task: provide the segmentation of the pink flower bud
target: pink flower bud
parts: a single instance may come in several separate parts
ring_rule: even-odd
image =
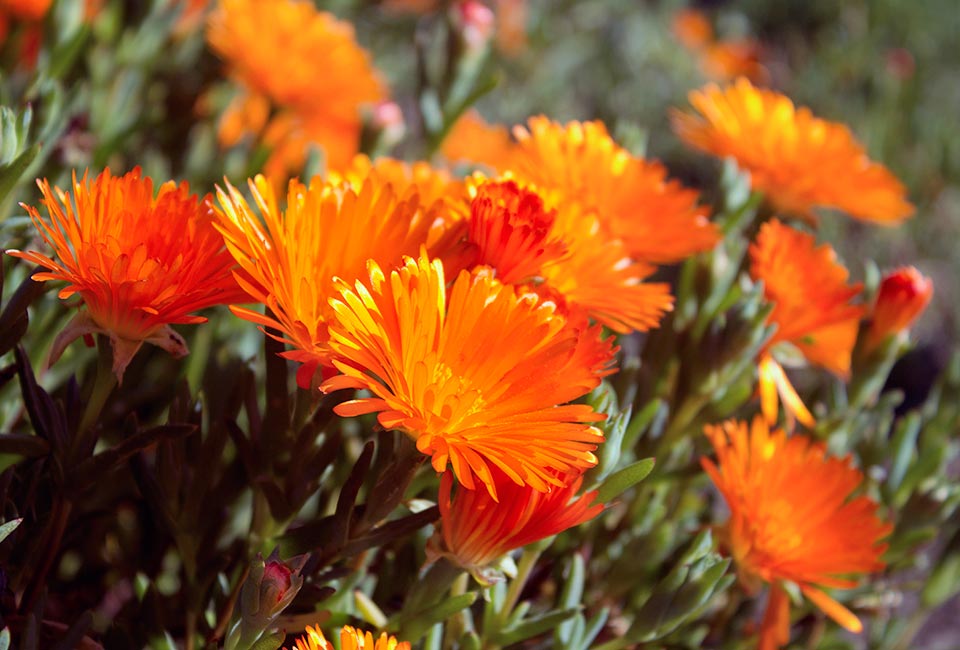
[[[283,598],[291,587],[293,571],[280,561],[270,560],[266,564],[260,590],[262,596],[261,601],[272,605],[278,604]]]
[[[486,46],[493,34],[495,21],[493,11],[482,2],[478,0],[461,0],[454,9],[454,19],[460,31],[466,46],[471,50],[479,50]]]

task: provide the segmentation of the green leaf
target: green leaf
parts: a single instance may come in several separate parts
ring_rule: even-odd
[[[927,581],[921,594],[921,600],[925,608],[932,608],[937,607],[951,598],[960,591],[960,552],[956,552],[941,560]]]
[[[527,619],[515,625],[504,628],[496,635],[494,640],[497,645],[508,646],[544,633],[572,617],[580,611],[581,607],[577,607],[553,611],[545,614]]]
[[[655,465],[655,458],[647,458],[638,461],[616,472],[601,484],[598,490],[598,500],[603,503],[607,503],[642,481],[651,473]]]
[[[474,591],[445,599],[427,611],[419,613],[401,623],[400,637],[414,645],[434,625],[442,622],[470,606],[476,601],[477,595]]]
[[[35,158],[40,150],[40,146],[37,144],[25,150],[9,163],[0,167],[0,202],[3,202],[12,191]]]
[[[22,522],[24,518],[17,518],[4,523],[5,524],[0,525],[0,543],[13,532]]]

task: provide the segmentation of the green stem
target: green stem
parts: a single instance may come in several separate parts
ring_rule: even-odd
[[[522,591],[545,546],[540,542],[529,546],[524,549],[519,562],[516,577],[511,581],[501,609],[498,613],[495,628],[497,632],[504,627],[518,602]]]
[[[703,396],[688,396],[681,404],[671,419],[656,449],[656,457],[659,459],[667,448],[675,443],[686,431],[700,413],[706,400]]]
[[[92,391],[83,413],[73,447],[74,452],[84,449],[89,445],[90,437],[93,433],[95,424],[100,416],[109,396],[118,383],[112,367],[112,349],[109,340],[103,336],[99,336],[96,372]]]

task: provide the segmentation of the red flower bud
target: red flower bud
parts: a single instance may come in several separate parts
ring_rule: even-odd
[[[293,571],[282,562],[274,560],[270,560],[266,564],[262,581],[261,586],[262,601],[274,605],[281,601],[291,586],[291,578]]]
[[[866,344],[868,350],[872,350],[890,336],[895,335],[909,328],[925,309],[933,294],[933,282],[913,267],[902,267],[886,275],[883,279],[878,291],[871,322],[867,335]]]

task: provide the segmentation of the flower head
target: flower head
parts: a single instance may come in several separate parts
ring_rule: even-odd
[[[776,417],[776,392],[780,393],[791,412],[807,425],[812,425],[813,419],[800,402],[779,365],[770,353],[782,344],[794,347],[809,361],[822,366],[840,376],[849,374],[852,350],[855,343],[860,319],[864,312],[864,307],[850,303],[861,291],[860,284],[847,284],[848,272],[837,260],[834,250],[827,244],[817,246],[814,236],[789,227],[776,219],[762,225],[756,240],[750,247],[751,273],[754,279],[763,282],[765,298],[774,305],[768,321],[777,327],[761,362],[761,395],[765,413],[772,424]]]
[[[603,231],[595,214],[586,212],[576,204],[561,205],[560,209],[547,209],[539,193],[530,187],[520,187],[514,180],[501,181],[482,181],[475,189],[467,238],[475,263],[493,268],[501,282],[520,285],[555,303],[560,311],[568,315],[581,312],[620,333],[648,330],[657,326],[664,313],[673,307],[667,284],[642,282],[656,270],[652,266],[631,261],[623,243]]]
[[[528,122],[528,128],[515,127],[514,134],[518,142],[508,167],[519,181],[536,186],[547,198],[549,207],[559,207],[563,204],[578,204],[583,210],[595,214],[605,232],[623,241],[631,257],[638,261],[653,264],[674,263],[694,253],[711,249],[720,236],[718,230],[708,219],[708,209],[698,204],[698,193],[667,178],[665,168],[657,162],[635,157],[615,143],[601,122],[572,122],[564,126],[543,117],[533,117]]]
[[[574,499],[582,484],[582,476],[562,477],[562,485],[544,493],[516,484],[495,468],[492,477],[497,486],[498,502],[485,490],[458,489],[452,500],[453,478],[448,471],[442,475],[438,500],[441,514],[439,529],[428,544],[428,554],[446,557],[484,581],[485,569],[506,553],[551,536],[590,520],[603,510],[603,504],[596,502],[596,490]]]
[[[242,295],[232,277],[233,259],[224,247],[224,240],[215,228],[208,196],[202,200],[190,194],[187,184],[163,183],[155,196],[153,182],[137,168],[123,176],[113,177],[108,168],[91,183],[86,174],[79,182],[74,173],[72,194],[51,186],[47,180],[38,182],[50,221],[44,220],[35,207],[25,206],[43,240],[54,249],[56,260],[37,252],[7,251],[11,254],[49,269],[33,275],[35,281],[60,280],[69,283],[58,294],[63,300],[77,293],[86,307],[55,340],[51,353],[51,362],[56,360],[68,344],[80,336],[99,333],[109,336],[113,349],[113,370],[120,380],[127,365],[144,342],[152,343],[179,357],[188,353],[185,341],[169,325],[203,323],[206,318],[192,314],[198,310],[233,300]]]
[[[28,21],[39,21],[44,17],[52,4],[52,0],[0,0],[0,13],[9,14],[18,19]]]
[[[768,75],[767,71],[761,62],[763,51],[761,44],[756,40],[746,38],[742,39],[720,40],[710,44],[700,53],[700,65],[704,75],[708,78],[723,81],[727,81],[742,77],[753,80],[764,80]]]
[[[372,634],[349,626],[341,628],[340,639],[340,650],[411,650],[410,642],[398,642],[395,637],[389,636],[384,632],[375,641]],[[305,635],[296,640],[296,648],[291,650],[334,650],[333,644],[326,640],[320,628],[307,626]]]
[[[743,78],[724,88],[712,84],[690,94],[690,101],[697,113],[674,112],[672,119],[675,131],[689,145],[719,157],[733,157],[741,168],[749,172],[754,190],[762,191],[778,210],[813,219],[813,209],[818,207],[838,209],[856,218],[881,223],[896,223],[912,215],[915,208],[906,200],[904,186],[882,165],[871,161],[862,147],[845,125],[816,118],[807,107],[796,108],[790,99],[775,92],[756,88],[747,80]]]
[[[582,310],[596,321],[621,334],[657,328],[663,316],[674,307],[668,284],[645,282],[657,267],[632,259],[624,241],[607,236],[597,216],[574,205],[568,205],[558,210],[554,229],[555,237],[564,243],[567,252],[564,256],[547,260],[541,271],[545,283],[536,289],[554,298],[558,303]]]
[[[481,164],[496,170],[508,169],[515,146],[506,127],[498,124],[489,124],[473,109],[462,115],[455,123],[442,143],[441,152],[446,159],[454,163],[467,162]]]
[[[879,288],[873,310],[870,325],[867,331],[866,345],[868,349],[874,349],[886,339],[908,329],[926,308],[933,294],[933,282],[913,267],[901,267],[884,276]]]
[[[258,135],[264,126],[262,109],[251,113],[248,104],[276,106],[280,111],[267,125],[263,140],[275,149],[271,162],[275,172],[297,170],[306,158],[306,148],[312,141],[324,146],[328,166],[338,167],[348,164],[358,148],[361,123],[359,106],[383,99],[383,85],[371,66],[367,53],[355,43],[353,27],[318,9],[308,0],[278,0],[271,2],[256,0],[220,0],[209,20],[207,38],[212,48],[227,62],[231,75],[245,90],[224,115],[223,122],[231,127],[220,135],[225,144],[245,130]]]
[[[671,22],[671,30],[676,39],[687,49],[695,51],[702,49],[712,42],[714,37],[712,25],[705,14],[697,9],[686,8],[676,12],[673,16]]]
[[[498,280],[508,284],[520,284],[538,277],[545,263],[562,257],[566,251],[564,244],[552,233],[555,217],[555,212],[545,210],[542,199],[535,192],[522,189],[513,181],[500,182],[489,182],[481,184],[471,204],[471,215],[468,238],[477,248],[478,263],[496,269]]]
[[[496,281],[486,268],[460,272],[447,296],[443,265],[423,254],[417,259],[407,258],[401,267],[389,273],[372,261],[369,265],[369,278],[355,283],[338,282],[339,296],[330,302],[337,318],[330,323],[330,347],[341,375],[330,378],[320,388],[326,392],[345,388],[368,389],[373,395],[343,402],[334,410],[345,417],[377,412],[382,427],[404,431],[416,440],[418,450],[432,457],[433,468],[443,472],[449,464],[461,485],[473,490],[479,480],[497,499],[493,468],[499,468],[512,482],[544,492],[563,483],[557,474],[582,470],[597,463],[593,451],[603,436],[590,423],[603,418],[587,405],[567,403],[591,391],[610,370],[613,351],[609,340],[601,340],[599,329],[558,315],[554,305]]]
[[[293,179],[289,184],[285,211],[281,210],[271,185],[260,175],[250,182],[250,189],[263,223],[239,191],[228,184],[226,191],[217,189],[219,226],[230,251],[251,281],[237,277],[250,298],[268,307],[273,316],[237,306],[230,307],[237,316],[281,332],[280,339],[295,348],[282,356],[304,364],[298,373],[298,385],[308,389],[318,366],[331,366],[327,327],[334,312],[327,302],[334,293],[334,277],[349,282],[366,276],[367,260],[372,259],[388,270],[426,245],[434,218],[432,210],[422,208],[417,193],[411,189],[401,194],[373,173],[360,185],[325,183],[317,177],[307,186]]]
[[[857,584],[851,575],[876,571],[884,567],[881,557],[887,546],[880,541],[893,530],[877,516],[878,505],[865,496],[852,496],[862,482],[862,474],[853,466],[851,458],[827,458],[825,446],[801,435],[788,437],[782,430],[770,431],[764,419],[757,418],[751,423],[731,421],[705,430],[717,454],[718,463],[705,458],[700,461],[730,508],[730,518],[722,528],[723,538],[737,564],[741,582],[753,592],[765,581],[774,587],[760,647],[773,649],[787,642],[789,621],[779,581],[795,582],[804,594],[827,614],[850,631],[859,632],[862,626],[855,615],[819,588],[851,588]]]

